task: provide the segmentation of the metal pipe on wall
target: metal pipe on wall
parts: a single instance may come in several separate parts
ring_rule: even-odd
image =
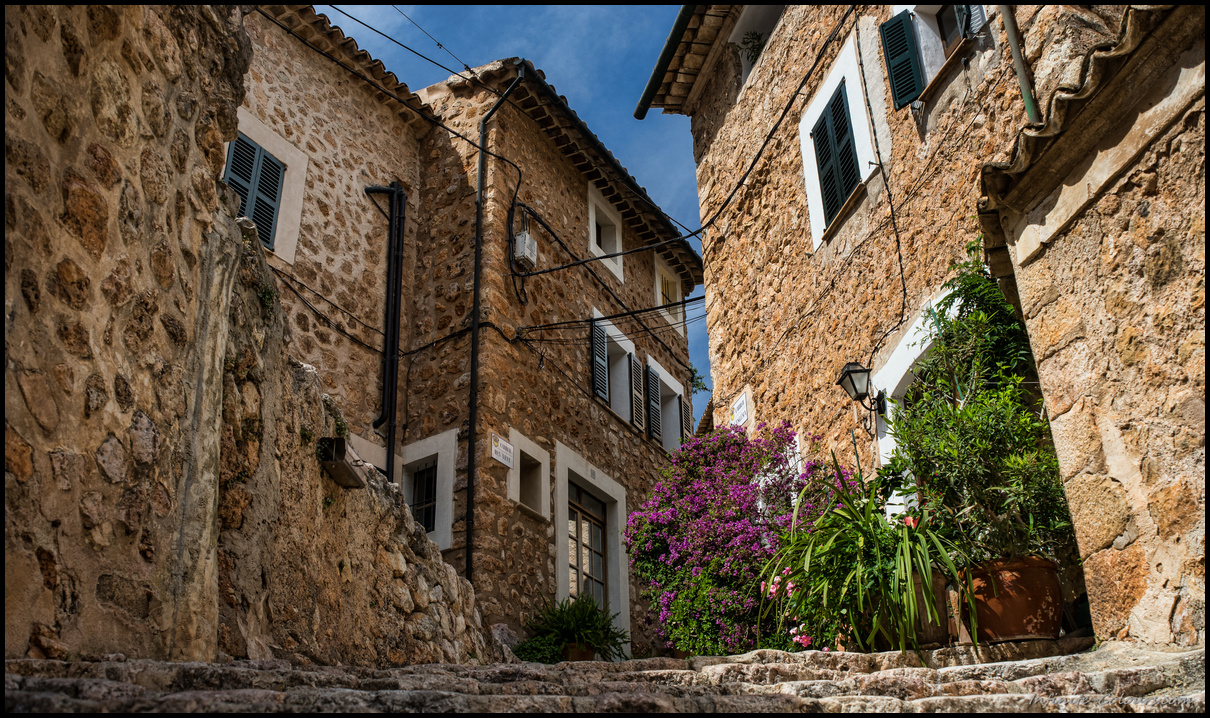
[[[1016,74],[1023,98],[1028,119],[1030,123],[1035,124],[1041,123],[1041,117],[1034,96],[1023,54],[1020,31],[1011,5],[999,5],[1005,27],[1007,38],[1014,64]]]
[[[400,334],[399,329],[402,299],[403,241],[407,194],[396,181],[388,187],[374,186],[364,189],[368,195],[386,193],[390,195],[388,218],[389,255],[387,265],[387,276],[385,316],[381,405],[383,413],[372,423],[375,429],[387,423],[385,471],[388,483],[395,481],[395,448],[397,428],[398,378]]]

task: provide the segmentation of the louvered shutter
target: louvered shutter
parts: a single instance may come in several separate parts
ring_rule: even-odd
[[[592,325],[591,343],[592,361],[591,380],[594,394],[605,401],[609,402],[609,386],[607,346],[605,327],[595,321]]]
[[[827,109],[820,118],[811,133],[817,162],[822,200],[824,205],[825,225],[829,223],[839,210],[843,199],[839,195],[835,157],[828,119]]]
[[[900,109],[917,98],[924,89],[924,80],[919,53],[917,40],[910,11],[905,10],[880,26],[880,33],[889,76],[895,109]]]
[[[689,438],[693,436],[692,415],[690,404],[682,396],[680,400],[681,424],[681,442],[683,443]]]
[[[969,28],[968,37],[978,33],[982,30],[987,21],[986,12],[983,5],[979,4],[966,7],[969,9]]]
[[[970,6],[966,5],[955,5],[954,8],[956,22],[960,36],[965,38],[970,36],[970,25],[971,15]]]
[[[645,415],[642,366],[634,354],[630,354],[631,408],[631,420],[633,425],[641,431],[645,429]]]
[[[275,236],[276,224],[280,208],[282,188],[284,182],[285,166],[241,133],[230,145],[226,172],[224,181],[235,190],[241,199],[239,215],[251,218],[256,225],[258,235],[266,248],[273,249]]]
[[[821,196],[824,207],[825,225],[830,224],[842,207],[852,191],[860,182],[860,174],[845,85],[843,81],[825,108],[812,133],[820,179]]]
[[[649,366],[646,371],[647,407],[647,432],[649,437],[658,441],[662,440],[661,407],[660,403],[661,397],[659,374]]]

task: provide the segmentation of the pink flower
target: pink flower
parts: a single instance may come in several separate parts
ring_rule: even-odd
[[[918,521],[915,517],[908,516],[904,518],[904,523],[910,528],[916,528]]]
[[[826,646],[822,648],[823,653],[824,652],[829,652],[830,649]]]

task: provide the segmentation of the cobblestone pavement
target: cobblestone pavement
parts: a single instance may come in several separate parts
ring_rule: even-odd
[[[984,711],[1039,712],[1204,712],[1204,649],[1178,653],[1149,652],[1127,645],[1110,645],[1079,654],[975,664],[971,650],[949,649],[917,655],[758,651],[732,657],[665,658],[556,664],[510,663],[479,666],[436,664],[389,669],[293,666],[284,661],[236,661],[224,664],[172,663],[107,656],[100,660],[70,662],[24,659],[6,660],[5,712],[68,712],[310,712],[314,711],[429,712],[447,711],[608,712],[953,712]]]

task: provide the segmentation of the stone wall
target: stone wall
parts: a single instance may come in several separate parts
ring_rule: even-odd
[[[667,456],[663,450],[590,394],[588,338],[585,328],[532,336],[560,342],[518,341],[518,326],[591,317],[594,307],[605,315],[654,305],[654,260],[650,251],[625,256],[622,282],[602,266],[576,268],[527,280],[528,305],[522,305],[514,292],[507,257],[507,215],[518,177],[515,169],[492,157],[488,166],[483,258],[483,319],[486,323],[481,340],[479,455],[475,500],[474,579],[486,623],[504,622],[519,632],[543,601],[556,597],[556,558],[556,541],[566,540],[564,527],[507,497],[507,466],[490,458],[491,433],[507,438],[513,428],[550,453],[552,507],[556,488],[555,441],[561,442],[627,489],[623,516],[643,501]],[[435,219],[420,240],[423,256],[432,257],[436,326],[458,328],[457,313],[447,321],[452,301],[469,310],[473,263],[475,155],[466,144],[437,129],[424,138],[424,156],[436,159],[422,193],[422,213]],[[512,105],[504,105],[490,121],[489,147],[518,165],[524,178],[517,199],[535,208],[579,257],[588,257],[587,180],[533,119]],[[412,395],[409,424],[440,430],[453,414],[451,396],[466,397],[469,343],[459,340],[417,357],[412,381],[429,381],[427,392]],[[497,97],[452,81],[419,92],[433,112],[447,124],[471,137],[477,137],[479,120]],[[650,355],[683,383],[688,379],[688,340],[660,315],[643,319],[661,341],[646,335],[634,320],[617,324],[636,345],[640,358]],[[446,557],[461,568],[465,543],[465,454],[460,452],[455,500],[454,549]],[[656,649],[646,628],[647,608],[633,584],[629,588],[630,623],[636,652]],[[531,224],[538,238],[541,267],[573,260],[544,230]],[[492,76],[502,68],[498,62],[478,72],[503,90],[515,75]],[[622,240],[624,250],[642,246],[635,230],[624,224]],[[423,295],[423,282],[418,273],[417,295]],[[609,295],[615,291],[625,307]],[[454,294],[442,296],[447,285]]]
[[[363,189],[398,182],[409,195],[404,238],[406,253],[402,287],[412,287],[418,218],[419,146],[414,128],[370,86],[258,13],[251,13],[245,24],[255,48],[243,108],[308,158],[304,196],[296,249],[291,263],[271,252],[269,262],[313,305],[340,329],[336,331],[284,286],[283,300],[291,326],[290,353],[317,368],[324,390],[338,400],[354,434],[382,446],[371,424],[381,413],[382,358],[379,352],[384,344],[388,222]],[[401,347],[408,348],[411,339],[412,293],[404,291]],[[346,64],[357,66],[354,49],[323,45]],[[385,211],[388,196],[380,195],[374,198]],[[312,35],[311,42],[324,42],[322,35]],[[342,332],[358,337],[360,344],[345,337]],[[294,20],[292,15],[282,14],[281,21]]]
[[[919,111],[893,109],[877,26],[891,15],[884,5],[857,11],[841,23],[845,7],[788,6],[742,89],[738,49],[726,43],[720,59],[703,74],[704,88],[686,111],[691,117],[702,220],[713,216],[751,161],[791,95],[821,53],[819,63],[746,184],[708,232],[703,249],[716,425],[728,422],[731,403],[749,386],[753,422],[790,420],[799,433],[822,435],[821,449],[835,448],[842,461],[853,463],[850,430],[856,430],[862,464],[868,467],[877,452],[868,419],[835,383],[843,364],[854,360],[879,371],[924,305],[938,294],[954,262],[965,258],[964,246],[981,235],[974,211],[981,163],[1009,150],[1014,132],[1024,123],[1024,112],[1000,18],[993,7],[987,33],[965,51],[967,62],[953,66],[938,78],[939,86]],[[874,136],[884,173],[863,167],[868,182],[844,217],[836,220],[822,239],[811,236],[798,123],[847,41],[856,40]],[[1033,68],[1042,84],[1054,81],[1080,53],[1112,33],[1112,17],[1094,23],[1090,18],[1113,13],[1019,6],[1016,12],[1032,59],[1045,55]],[[825,38],[840,23],[834,42],[824,48]]]
[[[1068,117],[1065,127],[1054,120],[1038,136],[1060,129],[1047,155],[1066,157],[1049,181],[1028,165],[1014,182],[1022,191],[1046,198],[1012,211],[1011,197],[995,197],[1013,260],[1012,266],[1035,356],[1077,534],[1098,635],[1162,644],[1205,645],[1205,61],[1203,13],[1131,10],[1116,47],[1130,50],[1131,64],[1114,75],[1116,50],[1104,52],[1061,93],[1053,93],[1051,117]],[[1070,149],[1091,133],[1089,123],[1105,124],[1091,153]],[[1078,112],[1080,101],[1107,96],[1107,109]],[[1062,188],[1081,187],[1069,201]],[[1048,196],[1050,185],[1062,178],[1059,191]]]
[[[232,217],[239,198],[216,181],[224,165],[223,141],[232,139],[251,51],[238,9],[218,7],[42,8],[6,8],[6,164],[5,655],[61,658],[112,653],[179,660],[214,660],[224,654],[326,663],[462,661],[484,656],[485,645],[471,588],[456,578],[414,524],[399,492],[371,477],[365,490],[340,490],[319,469],[313,442],[348,426],[311,369],[286,359],[281,298],[253,230]]]

